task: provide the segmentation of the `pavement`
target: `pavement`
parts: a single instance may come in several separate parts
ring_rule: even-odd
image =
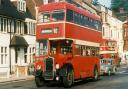
[[[32,75],[25,76],[21,77],[17,77],[13,75],[9,75],[11,76],[8,78],[0,78],[0,84],[5,83],[16,82],[20,81],[33,80],[34,78],[34,76]]]

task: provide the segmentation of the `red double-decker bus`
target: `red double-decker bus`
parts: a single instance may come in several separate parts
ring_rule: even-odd
[[[100,42],[102,38],[101,35],[101,21],[99,16],[93,14],[88,11],[66,2],[59,2],[55,3],[48,3],[50,4],[40,6],[39,9],[38,21],[36,31],[36,38],[37,42],[36,47],[36,54],[35,69],[36,71],[35,76],[35,80],[36,84],[38,87],[43,85],[52,81],[56,81],[61,82],[63,83],[65,87],[70,87],[75,81],[86,78],[92,78],[95,80],[97,80],[99,76],[100,72],[100,65],[98,56],[99,52]]]
[[[114,73],[115,75],[118,65],[119,67],[120,61],[118,54],[117,45],[117,41],[116,40],[106,39],[102,39],[100,50],[100,54],[101,66],[102,64],[101,69],[101,75],[103,71],[104,74],[105,73],[109,72],[110,73]],[[112,69],[107,71],[106,69],[108,68],[104,67],[104,70],[102,66],[108,65],[110,62],[111,67],[110,65],[111,68]]]
[[[118,51],[117,45],[117,41],[108,39],[102,39],[101,45],[100,48],[100,54],[101,58],[110,59],[110,58],[114,59],[114,63],[115,63],[117,67],[119,63],[118,64],[119,60]]]

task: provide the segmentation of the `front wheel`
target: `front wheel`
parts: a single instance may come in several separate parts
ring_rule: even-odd
[[[37,87],[41,87],[44,86],[44,80],[43,82],[42,78],[38,77],[35,77],[35,82]]]
[[[73,83],[74,79],[74,74],[73,70],[71,70],[66,74],[68,75],[63,77],[63,81],[64,87],[68,88],[69,86],[70,88]]]

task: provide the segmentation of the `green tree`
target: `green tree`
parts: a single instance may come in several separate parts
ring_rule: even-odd
[[[119,9],[122,8],[126,11],[128,10],[128,0],[111,0],[111,9],[116,12],[119,12]]]
[[[96,4],[97,6],[99,2],[97,1],[99,0],[93,0],[92,4],[96,6]]]

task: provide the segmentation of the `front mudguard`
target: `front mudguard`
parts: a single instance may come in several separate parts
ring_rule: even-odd
[[[74,68],[72,66],[67,64],[68,65],[64,65],[59,71],[59,75],[62,76],[67,76],[68,72]]]
[[[63,68],[59,70],[59,76],[67,76],[67,69],[65,68]]]
[[[35,77],[43,77],[43,71],[41,70],[36,70],[35,73]]]

